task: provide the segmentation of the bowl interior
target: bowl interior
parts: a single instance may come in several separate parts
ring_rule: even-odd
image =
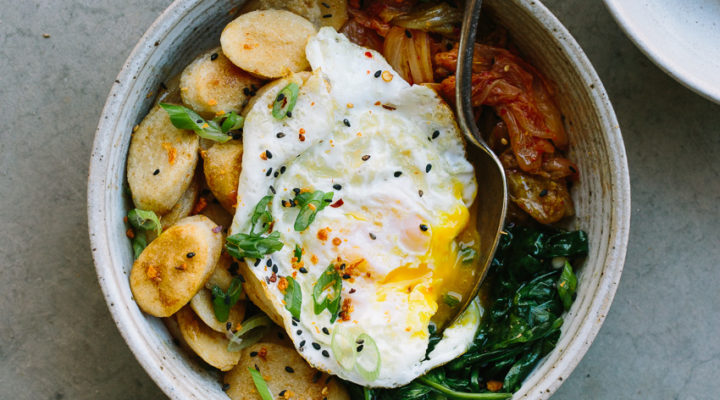
[[[220,32],[227,22],[233,19],[243,0],[229,1],[180,0],[173,3],[151,27],[134,50],[115,83],[106,104],[95,139],[88,186],[88,208],[91,244],[100,283],[112,314],[121,333],[144,368],[169,397],[176,399],[227,399],[221,388],[217,374],[175,344],[161,320],[143,314],[132,299],[127,278],[134,259],[124,231],[123,218],[129,206],[123,196],[125,161],[132,128],[141,120],[152,104],[150,93],[156,93],[162,81],[178,73],[198,54],[218,45]],[[508,29],[517,45],[529,60],[556,84],[558,104],[564,115],[571,142],[571,158],[579,164],[581,180],[573,189],[577,217],[570,222],[569,228],[586,230],[590,239],[590,254],[579,272],[578,298],[567,316],[562,335],[555,350],[546,357],[527,380],[514,398],[547,398],[554,392],[579,362],[600,328],[616,290],[624,260],[629,224],[629,181],[624,149],[617,122],[603,87],[589,62],[575,41],[556,19],[536,0],[487,0],[486,5]]]

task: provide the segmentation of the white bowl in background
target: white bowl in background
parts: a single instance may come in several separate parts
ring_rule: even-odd
[[[486,0],[486,7],[493,10],[500,23],[507,27],[518,47],[530,61],[556,83],[558,104],[564,115],[571,142],[570,157],[578,163],[581,179],[573,190],[577,215],[568,228],[586,230],[590,239],[590,254],[579,270],[578,297],[567,315],[557,347],[543,360],[513,398],[545,399],[549,397],[569,375],[586,352],[601,326],[608,311],[620,279],[627,245],[630,215],[630,192],[627,162],[623,142],[614,112],[600,80],[581,48],[561,24],[540,2],[533,0]],[[125,234],[123,219],[129,207],[123,195],[126,159],[132,128],[141,120],[152,104],[148,94],[157,90],[163,80],[178,73],[199,53],[218,45],[220,32],[243,1],[176,0],[150,27],[126,61],[109,95],[96,133],[91,159],[88,186],[88,213],[90,241],[99,281],[110,310],[119,330],[140,363],[163,391],[172,399],[228,399],[221,389],[218,374],[176,346],[161,320],[142,313],[132,298],[127,278],[133,262],[132,250]]]
[[[660,68],[683,85],[712,101],[720,104],[720,0],[657,0],[649,1],[627,0],[604,0],[607,7],[620,26],[641,51],[647,56]]]

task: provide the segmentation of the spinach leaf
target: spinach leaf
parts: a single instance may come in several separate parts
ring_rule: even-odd
[[[566,311],[570,308],[574,300],[577,284],[577,278],[573,272],[571,265],[566,261],[559,279],[557,282],[557,290]]]

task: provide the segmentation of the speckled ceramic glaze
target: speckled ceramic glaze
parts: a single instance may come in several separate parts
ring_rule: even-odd
[[[537,0],[487,0],[486,5],[507,28],[526,57],[556,83],[558,103],[566,118],[566,125],[571,141],[570,157],[579,164],[581,180],[573,189],[577,215],[568,228],[586,230],[590,239],[590,253],[579,273],[578,297],[568,314],[558,346],[538,366],[514,398],[544,399],[549,397],[570,374],[590,346],[606,316],[620,279],[627,245],[630,215],[630,188],[625,150],[616,118],[601,82],[582,50],[558,20]],[[123,196],[126,156],[132,129],[143,117],[153,102],[147,93],[156,92],[161,81],[178,73],[199,53],[218,44],[221,30],[233,17],[241,1],[177,0],[160,16],[143,37],[123,67],[110,93],[96,134],[91,161],[88,188],[88,213],[91,244],[99,281],[116,324],[137,359],[164,392],[173,399],[226,399],[216,374],[175,345],[162,322],[141,312],[132,299],[128,279],[133,260],[130,244],[125,235],[123,219],[129,206]]]

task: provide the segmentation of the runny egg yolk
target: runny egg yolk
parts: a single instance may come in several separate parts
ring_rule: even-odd
[[[472,212],[461,203],[452,212],[441,214],[437,221],[425,231],[419,228],[423,235],[430,235],[426,254],[418,259],[417,263],[411,263],[395,268],[379,282],[378,301],[383,301],[390,292],[407,294],[409,311],[406,323],[407,331],[413,332],[413,336],[422,337],[427,336],[427,327],[431,320],[438,324],[444,324],[452,313],[452,309],[442,302],[442,297],[452,292],[461,301],[467,296],[472,288],[474,268],[472,264],[463,263],[461,253],[461,242],[464,246],[477,244],[478,233],[474,224],[469,224]]]

